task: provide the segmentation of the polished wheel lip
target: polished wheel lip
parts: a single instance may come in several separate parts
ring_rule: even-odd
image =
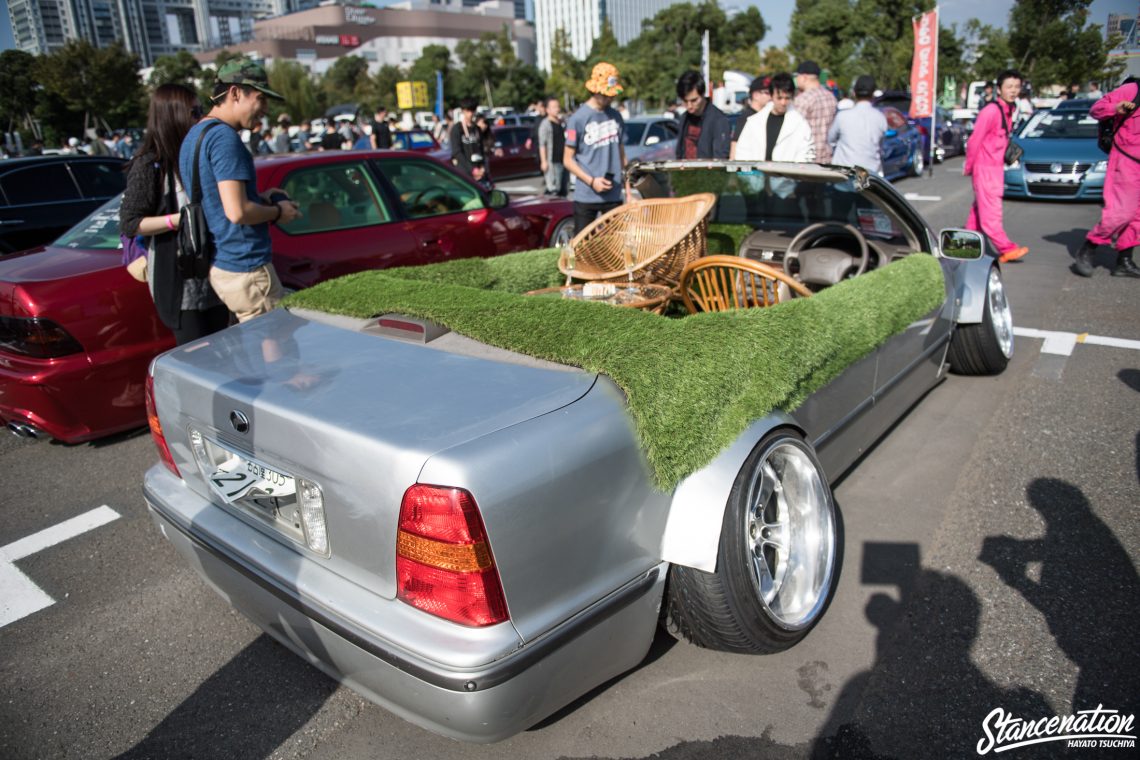
[[[781,439],[765,451],[753,473],[747,493],[747,508],[743,516],[745,549],[749,562],[750,577],[760,602],[773,622],[786,630],[803,630],[818,619],[826,602],[834,571],[836,548],[834,513],[829,494],[818,467],[803,444],[793,439]],[[802,497],[799,503],[791,503],[796,496]]]
[[[1012,314],[1008,301],[1005,296],[1003,281],[997,269],[992,268],[990,272],[987,293],[995,337],[1003,354],[1007,359],[1012,358],[1014,346],[1014,339]]]

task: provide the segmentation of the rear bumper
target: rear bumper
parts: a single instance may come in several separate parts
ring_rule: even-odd
[[[502,636],[486,629],[471,629],[470,641],[454,656],[463,663],[433,661],[417,653],[416,643],[440,628],[440,621],[394,600],[382,598],[332,573],[208,503],[158,465],[147,473],[143,492],[157,527],[199,574],[229,602],[272,637],[321,670],[394,713],[429,730],[463,741],[494,742],[522,731],[603,682],[635,666],[646,655],[653,638],[667,565],[662,563],[548,633],[502,654]],[[232,549],[235,543],[243,546],[254,540],[258,553],[275,555],[294,570],[292,580],[285,579]],[[372,621],[421,619],[424,629],[414,633],[405,626],[398,641],[390,630],[361,623],[360,599],[367,598]],[[502,632],[515,636],[508,623],[500,625]]]
[[[86,352],[49,360],[36,359],[0,353],[0,421],[30,424],[54,438],[67,443],[78,443],[145,425],[144,383],[149,362],[157,353],[170,347],[170,343],[142,346],[142,350],[126,352],[102,364]]]

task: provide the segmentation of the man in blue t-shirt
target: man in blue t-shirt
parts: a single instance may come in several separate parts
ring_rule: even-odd
[[[620,114],[610,106],[614,97],[622,92],[618,70],[612,64],[600,62],[593,69],[591,79],[585,83],[586,89],[592,93],[589,99],[577,109],[567,122],[565,133],[564,168],[578,179],[573,193],[575,230],[580,232],[595,219],[620,205],[622,201],[621,177],[625,162],[623,142],[624,122]]]
[[[266,97],[284,99],[268,88],[268,78],[262,65],[246,60],[234,60],[222,66],[218,73],[210,112],[188,132],[180,148],[179,167],[187,196],[192,192],[194,155],[200,136],[204,132],[197,169],[202,191],[202,205],[217,251],[208,277],[216,293],[239,321],[245,321],[273,309],[283,296],[283,290],[272,264],[269,224],[292,221],[300,216],[297,205],[288,200],[270,201],[271,195],[285,192],[274,187],[258,195],[253,159],[242,143],[238,131],[259,122],[266,109]]]

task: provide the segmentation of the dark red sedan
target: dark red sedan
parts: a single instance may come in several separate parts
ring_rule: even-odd
[[[86,218],[53,244],[0,259],[0,421],[15,432],[76,443],[145,425],[144,384],[148,362],[174,342],[156,316],[146,285],[132,279],[121,265],[118,232],[118,202],[116,198]],[[357,271],[503,253],[561,244],[573,235],[572,203],[547,196],[509,200],[502,191],[484,192],[451,168],[421,154],[395,151],[369,152],[338,151],[268,157],[257,162],[259,188],[282,187],[299,203],[305,216],[289,224],[271,228],[275,265],[284,285],[297,290],[325,279]]]

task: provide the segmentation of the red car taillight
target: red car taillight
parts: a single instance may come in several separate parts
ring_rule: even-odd
[[[0,316],[0,349],[36,358],[54,358],[84,351],[81,346],[63,327],[50,320],[36,317],[29,318],[24,317]]]
[[[397,598],[423,611],[463,625],[478,627],[501,623],[509,618],[501,583],[487,539],[486,532],[474,497],[463,489],[424,485],[414,485],[406,491],[402,500],[397,539]]]
[[[145,400],[148,422],[151,434],[162,462],[175,476],[182,478],[174,461],[160,424],[156,409],[154,398],[153,376],[148,374],[145,385]]]

